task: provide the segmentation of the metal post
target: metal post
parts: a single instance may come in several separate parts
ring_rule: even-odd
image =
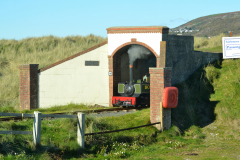
[[[130,84],[134,83],[133,82],[133,70],[132,72],[133,68],[133,65],[129,65],[129,69],[130,79]]]
[[[40,141],[41,143],[41,117],[42,113],[37,111],[34,111],[34,115],[35,115],[34,119],[33,128],[33,142],[35,146],[37,146],[41,144]]]
[[[232,37],[232,31],[230,31],[230,37]]]
[[[79,145],[83,148],[84,148],[84,142],[85,128],[85,114],[80,112],[78,114],[78,119],[77,134],[77,141]]]

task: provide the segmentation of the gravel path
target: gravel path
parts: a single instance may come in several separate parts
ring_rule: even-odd
[[[126,111],[128,110],[120,111],[113,111],[103,112],[95,113],[87,114],[86,116],[101,117],[113,117],[111,116],[117,117],[128,114],[135,113],[136,110],[132,109],[134,110],[130,110]]]

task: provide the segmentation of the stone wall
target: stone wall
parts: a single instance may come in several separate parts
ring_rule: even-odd
[[[172,85],[183,82],[185,80],[199,68],[215,60],[219,60],[222,59],[222,53],[214,53],[202,52],[194,51],[194,38],[195,37],[191,36],[190,36],[168,35],[165,39],[167,43],[166,44],[166,67],[172,67]]]

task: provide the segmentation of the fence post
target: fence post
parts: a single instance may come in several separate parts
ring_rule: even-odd
[[[33,142],[35,146],[39,146],[41,143],[40,144],[41,140],[41,117],[42,113],[37,111],[34,111],[34,116],[35,114],[33,125]]]
[[[77,141],[79,145],[83,148],[84,148],[84,142],[85,128],[85,114],[80,112],[78,114],[78,119],[77,134]]]
[[[162,102],[160,102],[160,123],[161,121],[160,130],[162,131],[166,129],[167,130],[171,128],[171,108],[164,108],[162,104]]]

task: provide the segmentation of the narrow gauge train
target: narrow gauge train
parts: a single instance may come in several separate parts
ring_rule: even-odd
[[[145,76],[143,80],[139,79],[140,80],[133,80],[133,75],[132,73],[133,65],[129,65],[130,77],[130,81],[128,82],[122,83],[118,83],[118,93],[122,96],[113,96],[112,99],[112,105],[115,106],[124,106],[122,107],[135,106],[139,107],[142,106],[150,106],[150,84],[151,83],[147,82],[147,77]]]

